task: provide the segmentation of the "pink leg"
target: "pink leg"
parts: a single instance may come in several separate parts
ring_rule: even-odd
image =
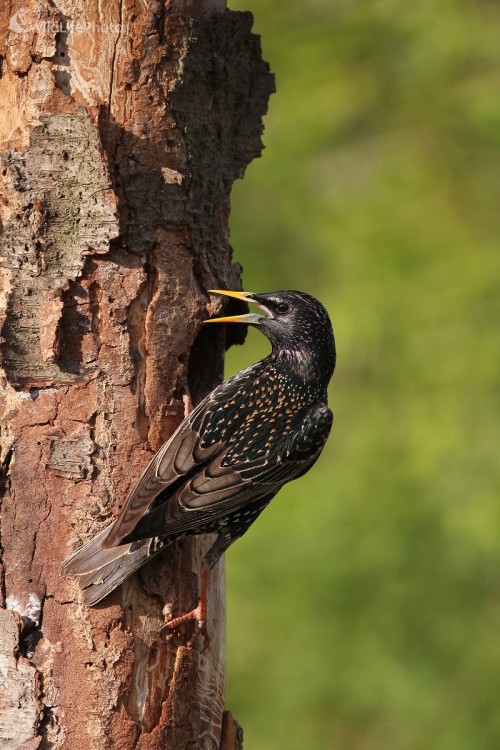
[[[207,633],[206,626],[207,601],[208,589],[208,581],[210,568],[207,562],[203,561],[200,572],[201,580],[200,598],[197,606],[192,610],[182,615],[167,622],[163,627],[172,630],[176,629],[182,623],[195,620],[199,628],[200,633],[204,636],[205,647],[209,647],[210,639]]]
[[[184,412],[184,418],[188,416],[191,412],[193,408],[192,402],[189,393],[187,393],[183,395]]]

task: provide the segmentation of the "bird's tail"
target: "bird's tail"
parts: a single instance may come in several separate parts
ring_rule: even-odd
[[[109,594],[153,556],[157,554],[165,546],[159,539],[152,539],[120,545],[112,548],[104,548],[102,544],[110,529],[111,524],[93,538],[66,558],[61,566],[61,574],[68,577],[76,577],[81,587],[85,604],[91,606],[96,604]]]

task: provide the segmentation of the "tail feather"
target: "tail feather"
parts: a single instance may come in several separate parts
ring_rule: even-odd
[[[61,572],[64,576],[77,578],[82,590],[84,603],[90,606],[96,604],[109,594],[146,562],[163,549],[164,545],[161,541],[148,539],[140,542],[135,542],[110,548],[103,548],[102,544],[109,531],[110,525],[65,559],[61,566]]]
[[[108,549],[103,549],[102,544],[110,529],[112,524],[110,524],[89,541],[77,549],[62,562],[61,569],[62,576],[77,576],[97,570],[105,563],[118,558],[123,554],[124,549],[120,547],[115,547]],[[127,549],[132,545],[123,545]]]

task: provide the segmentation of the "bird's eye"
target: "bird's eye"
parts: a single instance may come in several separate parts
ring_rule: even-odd
[[[288,303],[284,302],[280,302],[276,304],[276,309],[278,313],[283,314],[287,313],[289,311],[289,307]]]

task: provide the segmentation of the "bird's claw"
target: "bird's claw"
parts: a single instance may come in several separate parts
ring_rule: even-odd
[[[168,630],[172,632],[185,622],[195,621],[195,632],[188,642],[188,646],[192,647],[192,646],[197,635],[202,635],[204,640],[204,651],[210,644],[210,639],[207,632],[206,625],[206,614],[200,602],[194,609],[182,615],[167,621],[162,627],[160,631],[161,632]]]

